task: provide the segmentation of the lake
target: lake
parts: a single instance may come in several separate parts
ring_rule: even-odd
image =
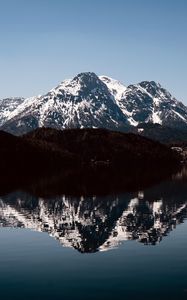
[[[1,194],[0,199],[0,285],[1,299],[28,299],[46,299],[87,299],[92,300],[117,299],[182,299],[187,297],[187,170],[183,168],[180,172],[161,182],[153,183],[141,190],[117,192],[111,194],[82,196],[60,195],[45,197],[22,190]]]

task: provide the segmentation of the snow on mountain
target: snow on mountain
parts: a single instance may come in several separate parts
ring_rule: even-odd
[[[15,98],[10,98],[0,99],[0,126],[6,121],[12,111],[13,112],[22,102],[23,104],[24,98],[18,97],[17,97],[13,97]]]
[[[185,127],[187,124],[187,107],[180,102],[175,99],[169,92],[153,81],[144,81],[138,84],[128,86],[122,97],[120,101],[122,106],[127,110],[136,124],[142,123],[146,123],[151,122],[173,127]]]
[[[115,98],[118,104],[121,99],[123,94],[126,90],[126,88],[121,82],[106,76],[99,76],[100,80],[102,80],[107,86],[112,94]]]
[[[132,113],[127,110],[122,100],[124,98],[125,92],[127,89],[122,83],[116,80],[106,76],[100,76],[99,78],[105,83],[113,96],[114,96],[116,103],[119,107],[125,116],[127,120],[127,121],[130,125],[135,126],[139,124],[132,118]]]
[[[2,105],[0,100],[0,123],[1,129],[17,134],[21,134],[39,127],[52,127],[61,129],[68,128],[79,128],[90,127],[95,128],[102,127],[110,129],[126,130],[130,126],[136,126],[142,123],[156,123],[167,126],[177,128],[187,128],[187,107],[183,104],[175,99],[172,95],[159,84],[152,81],[144,81],[137,84],[126,87],[118,81],[106,76],[102,76],[98,77],[95,73],[89,72],[79,74],[72,79],[65,80],[45,95],[26,99],[15,102],[10,100],[6,105]]]

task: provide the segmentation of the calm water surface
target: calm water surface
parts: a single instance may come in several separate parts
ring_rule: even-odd
[[[165,181],[141,191],[103,196],[82,197],[60,196],[48,199],[35,196],[19,191],[0,197],[0,289],[1,299],[85,299],[187,299],[187,178],[186,171],[184,170],[171,180]]]

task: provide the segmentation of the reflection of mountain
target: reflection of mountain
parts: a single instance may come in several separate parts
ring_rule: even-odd
[[[128,206],[128,209],[124,211],[122,215],[117,222],[115,227],[112,231],[109,238],[107,240],[100,248],[102,250],[107,249],[110,247],[114,247],[119,245],[119,243],[125,240],[137,240],[145,244],[149,244],[154,245],[162,240],[162,237],[166,235],[175,228],[177,224],[181,223],[187,215],[187,202],[182,205],[176,205],[178,204],[172,206],[164,204],[162,200],[155,201],[151,203],[142,201],[137,198],[131,200]]]
[[[187,215],[187,200],[185,197],[187,193],[187,189],[186,185],[181,183],[181,179],[177,178],[178,179],[172,182],[163,183],[158,186],[148,190],[134,194],[126,194],[117,196],[97,197],[68,197],[64,196],[46,200],[42,198],[32,197],[27,194],[19,192],[5,196],[0,199],[0,225],[6,227],[20,227],[29,228],[34,230],[47,232],[64,246],[73,247],[82,253],[106,250],[116,247],[122,242],[126,240],[137,240],[145,244],[155,244],[161,241],[164,236],[174,229],[177,224],[183,222]],[[180,195],[181,184],[183,185],[183,191]],[[171,192],[175,190],[175,195]]]
[[[20,227],[29,228],[40,231],[46,231],[52,236],[59,240],[62,245],[73,247],[82,252],[94,252],[106,241],[116,222],[121,215],[126,205],[122,200],[112,196],[101,198],[97,197],[87,198],[61,197],[51,200],[46,200],[39,198],[33,198],[25,194],[20,193],[16,195],[11,195],[1,200],[0,209],[0,222],[3,226]]]

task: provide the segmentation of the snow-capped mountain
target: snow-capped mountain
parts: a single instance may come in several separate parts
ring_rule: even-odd
[[[138,84],[134,85],[129,85],[127,88],[117,81],[105,76],[100,77],[107,86],[116,99],[116,102],[126,117],[128,121],[132,126],[136,126],[141,123],[156,123],[172,127],[186,127],[187,123],[187,107],[183,104],[174,98],[166,89],[162,88],[160,84],[153,81],[143,81]]]
[[[12,112],[4,126],[4,129],[11,132],[24,133],[38,127],[50,127],[62,129],[67,128],[101,127],[108,128],[119,128],[127,125],[127,121],[124,115],[118,106],[116,105],[114,96],[110,92],[107,86],[93,73],[81,73],[72,79],[63,81],[60,85],[53,89],[48,93],[46,95],[27,99]]]
[[[39,127],[52,127],[62,129],[67,128],[102,127],[110,129],[127,130],[128,127],[135,126],[141,123],[146,123],[150,122],[165,125],[172,127],[183,128],[187,128],[187,107],[173,97],[169,92],[153,81],[144,81],[138,84],[126,87],[118,81],[106,76],[102,76],[98,77],[95,73],[85,72],[78,75],[72,79],[64,81],[45,95],[26,99],[18,103],[11,109],[3,108],[0,102],[1,121],[2,129],[14,133],[19,134],[27,132]]]
[[[20,97],[16,97],[14,98],[10,98],[0,99],[0,126],[6,121],[12,111],[13,112],[25,99]]]
[[[174,127],[185,127],[187,123],[187,107],[180,102],[175,99],[166,89],[162,88],[160,84],[158,84],[153,81],[144,81],[136,85],[130,85],[123,94],[120,101],[120,108],[125,107],[124,108],[134,121],[134,124],[138,125],[140,123],[156,123],[167,126]]]

